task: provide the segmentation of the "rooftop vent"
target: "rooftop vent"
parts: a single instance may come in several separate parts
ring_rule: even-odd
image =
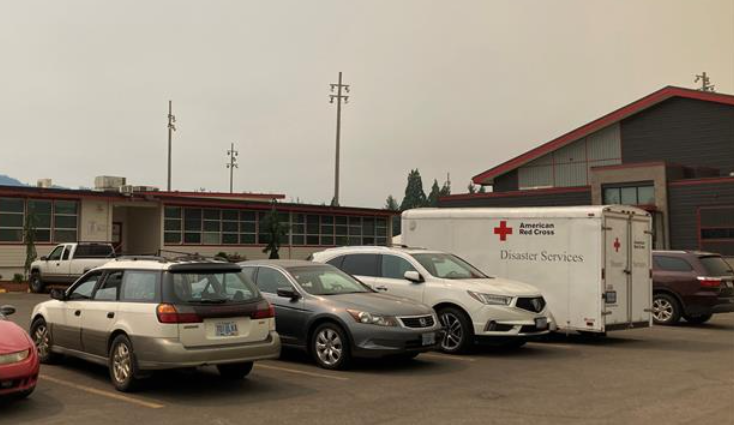
[[[38,179],[37,182],[37,187],[40,188],[51,188],[53,185],[52,179],[46,178],[42,179]]]
[[[121,187],[126,184],[126,177],[106,176],[96,176],[95,179],[95,190],[102,191],[119,191]]]

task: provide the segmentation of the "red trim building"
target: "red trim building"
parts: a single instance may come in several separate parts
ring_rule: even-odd
[[[439,205],[443,207],[515,206],[550,206],[620,203],[636,205],[651,211],[655,221],[655,246],[659,248],[712,250],[734,256],[734,96],[675,87],[666,87],[476,175],[473,180],[476,184],[493,187],[491,192],[482,194],[460,194],[442,198]]]

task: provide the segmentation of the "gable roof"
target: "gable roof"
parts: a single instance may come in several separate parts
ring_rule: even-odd
[[[475,184],[490,184],[494,178],[513,170],[541,156],[558,149],[601,129],[673,97],[678,97],[725,104],[734,106],[734,96],[712,92],[708,92],[672,86],[667,86],[640,99],[550,141],[512,159],[496,166],[471,178]]]

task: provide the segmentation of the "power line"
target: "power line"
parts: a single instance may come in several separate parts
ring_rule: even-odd
[[[338,77],[338,83],[329,85],[332,93],[336,90],[336,94],[329,94],[331,104],[336,100],[337,104],[336,140],[335,159],[335,179],[334,196],[332,200],[332,205],[337,206],[339,205],[340,160],[340,138],[341,116],[341,111],[342,99],[346,105],[348,102],[349,96],[341,94],[343,93],[349,93],[349,85],[342,84],[342,72],[339,72]]]

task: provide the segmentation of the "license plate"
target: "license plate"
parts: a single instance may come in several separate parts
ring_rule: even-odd
[[[236,322],[226,322],[222,323],[216,323],[216,336],[221,337],[227,337],[234,336],[238,335],[238,328]]]
[[[546,317],[542,317],[540,318],[536,318],[535,321],[535,325],[537,329],[546,329],[548,325],[548,321]]]
[[[435,333],[427,333],[422,335],[422,345],[424,346],[435,345],[436,341],[436,337]]]

